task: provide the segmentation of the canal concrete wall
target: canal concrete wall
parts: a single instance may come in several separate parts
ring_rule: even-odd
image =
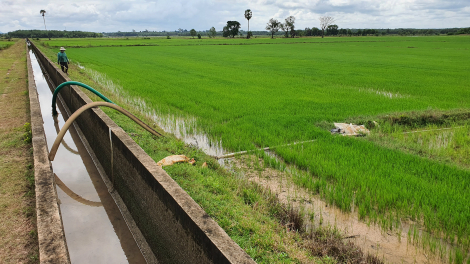
[[[159,262],[164,263],[255,263],[196,202],[160,167],[118,126],[100,108],[93,108],[84,112],[76,121],[109,180],[113,185],[112,192],[118,192],[134,221]],[[92,100],[83,93],[80,87],[72,86],[61,90],[60,96],[72,113]],[[57,65],[47,58],[33,43],[31,46],[49,77],[57,85],[66,81],[70,81],[69,77],[61,72]]]
[[[31,60],[27,52],[28,84],[29,92],[32,139],[34,162],[35,184],[36,203],[37,225],[39,248],[39,258],[41,263],[70,263],[70,260],[67,248],[58,199],[55,187],[54,176],[51,163],[48,158],[49,153],[43,125],[43,120],[34,78]]]

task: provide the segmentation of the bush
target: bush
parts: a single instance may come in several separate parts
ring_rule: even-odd
[[[32,142],[32,134],[31,127],[30,123],[25,123],[23,127],[24,131],[23,138],[24,142],[28,144]]]
[[[201,34],[199,32],[197,35],[198,39],[201,39]]]

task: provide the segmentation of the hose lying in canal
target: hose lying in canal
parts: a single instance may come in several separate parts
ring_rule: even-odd
[[[92,108],[99,106],[104,106],[112,108],[122,113],[131,119],[136,123],[154,135],[160,137],[164,136],[159,133],[146,124],[129,112],[121,107],[111,103],[105,102],[92,102],[94,103],[89,103],[83,106],[77,110],[69,117],[64,125],[58,134],[56,139],[54,142],[50,151],[49,158],[50,161],[53,161],[57,152],[59,146],[65,134],[68,129],[72,124],[77,117],[85,111]]]

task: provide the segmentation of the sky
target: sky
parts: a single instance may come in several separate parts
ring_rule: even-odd
[[[64,1],[51,0],[47,1],[27,0],[0,0],[0,32],[7,32],[22,29],[44,29],[43,17],[39,14],[41,9],[46,11],[45,17],[47,29],[52,30],[76,30],[96,32],[137,31],[174,31],[180,28],[189,30],[193,28],[199,31],[207,30],[214,26],[219,32],[229,19],[241,22],[241,30],[247,30],[247,21],[244,17],[244,12],[247,8],[252,10],[253,16],[249,22],[251,31],[264,30],[269,19],[274,18],[283,22],[285,18],[291,15],[296,18],[295,25],[297,29],[303,29],[307,27],[319,27],[319,18],[323,16],[332,16],[339,28],[437,28],[470,27],[470,0],[290,0],[256,0],[252,1],[244,0],[212,0],[130,1],[86,0]]]

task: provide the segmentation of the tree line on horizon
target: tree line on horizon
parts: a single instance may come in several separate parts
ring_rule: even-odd
[[[166,36],[168,39],[171,36],[189,36],[201,38],[204,34],[210,38],[218,36],[229,37],[245,37],[244,33],[246,33],[246,38],[250,38],[254,35],[271,35],[271,39],[275,36],[282,35],[287,38],[301,37],[306,36],[364,36],[397,35],[405,36],[414,35],[436,35],[445,34],[449,35],[470,34],[470,28],[423,29],[402,28],[394,29],[359,29],[339,28],[337,24],[334,24],[335,19],[328,16],[319,17],[320,27],[316,27],[301,29],[295,29],[295,16],[288,16],[283,23],[271,17],[265,28],[268,31],[249,31],[249,21],[253,15],[252,10],[246,9],[244,15],[248,22],[248,31],[246,32],[240,29],[242,25],[237,21],[228,21],[221,31],[217,31],[214,27],[208,30],[203,31],[189,30],[179,28],[173,32],[161,31],[160,32],[144,30],[145,31],[120,32],[101,33],[78,31],[71,31],[47,30],[44,16],[46,11],[41,9],[39,14],[43,16],[45,30],[18,30],[5,34],[1,37],[9,39],[14,38],[91,38],[102,37],[106,36],[110,37],[155,36]],[[282,33],[278,33],[281,29]]]
[[[17,30],[12,32],[8,32],[5,37],[16,38],[92,38],[103,37],[102,33],[89,32],[79,31],[73,31],[45,30]]]
[[[191,36],[190,31],[158,31],[136,32],[116,32],[100,33],[79,31],[37,30],[17,30],[0,35],[4,38],[87,38],[110,37],[139,37],[162,36]],[[421,29],[409,29],[405,28],[389,29],[338,29],[337,25],[333,25],[325,31],[325,36],[376,36],[389,35],[410,36],[449,35],[470,34],[470,28]],[[296,30],[295,37],[314,36],[321,36],[321,29],[316,27],[308,28],[301,30]],[[213,30],[196,31],[199,35],[208,37],[223,36],[223,31],[217,31]],[[252,35],[257,36],[270,36],[272,32],[266,31],[251,31]],[[240,30],[237,36],[244,37],[248,32]],[[285,32],[279,31],[274,34],[274,36],[285,36]]]

